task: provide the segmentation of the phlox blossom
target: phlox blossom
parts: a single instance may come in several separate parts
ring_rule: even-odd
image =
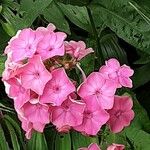
[[[39,55],[35,55],[34,57],[29,60],[29,62],[20,69],[21,82],[23,87],[27,89],[30,89],[40,95],[42,95],[44,89],[46,84],[52,77],[51,73],[46,69],[42,61],[40,56]]]
[[[45,126],[46,125],[39,122],[31,122],[28,120],[27,119],[27,118],[20,116],[19,114],[18,117],[21,122],[22,129],[27,133],[25,135],[27,139],[30,139],[34,130],[35,130],[42,133],[44,129]]]
[[[134,117],[134,113],[132,109],[133,103],[132,99],[128,96],[115,96],[114,105],[112,109],[108,110],[109,115],[110,113],[110,118],[108,122],[108,124],[112,132],[117,133],[123,130],[124,127],[129,126],[131,121],[132,121]]]
[[[20,83],[19,79],[15,78],[12,78],[8,80],[6,82],[5,80],[6,91],[9,96],[10,97],[14,99],[14,104],[16,109],[20,109],[26,102],[30,100],[30,90],[28,89],[24,89],[26,88],[22,87],[21,82]]]
[[[89,135],[96,135],[99,131],[102,125],[103,125],[107,122],[109,118],[109,114],[98,105],[97,104],[93,99],[95,98],[91,96],[89,97],[84,99],[84,101],[86,105],[86,106],[83,116],[84,114],[83,119],[83,121],[81,125],[73,127],[76,130],[84,134]]]
[[[80,60],[87,55],[93,52],[94,52],[92,48],[86,48],[86,46],[84,42],[82,41],[77,41],[79,42],[73,41],[67,42],[66,40],[65,45],[65,47],[66,53],[70,54],[72,57],[78,59],[76,60]]]
[[[37,51],[36,51],[42,58],[42,60],[45,60],[52,57],[57,56],[63,56],[65,52],[64,45],[64,39],[66,38],[66,34],[62,32],[46,32],[44,35],[43,39],[38,43]]]
[[[52,123],[56,126],[59,131],[63,131],[67,129],[70,125],[70,127],[75,126],[82,124],[84,108],[85,108],[85,104],[80,102],[76,100],[74,100],[69,97],[62,103],[62,105],[61,106],[57,106],[53,109],[52,114]]]
[[[111,109],[113,106],[114,100],[114,96],[116,89],[116,85],[113,81],[105,79],[105,78],[101,73],[97,72],[92,72],[83,83],[79,86],[78,91],[78,95],[83,99],[89,96],[91,96],[93,97],[92,100],[97,101],[98,104],[104,109]]]
[[[50,120],[49,107],[47,105],[38,103],[34,104],[33,104],[29,102],[27,102],[22,108],[24,113],[24,117],[28,119],[27,120],[33,123],[39,122],[43,124],[46,124],[50,122]]]
[[[36,32],[29,28],[25,29],[24,29],[19,32],[17,36],[10,41],[8,47],[6,47],[5,53],[8,54],[8,53],[11,54],[12,60],[13,62],[17,62],[21,60],[23,60],[27,58],[32,58],[36,51],[38,42],[42,39],[42,36],[37,32]]]
[[[112,58],[105,62],[105,66],[104,64],[100,69],[99,72],[103,74],[109,79],[113,80],[117,83],[117,87],[119,88],[123,86],[126,87],[132,88],[132,80],[130,78],[133,74],[134,72],[129,66],[125,65],[120,66],[120,64],[118,60],[114,58]]]
[[[75,87],[74,85],[69,79],[64,69],[63,68],[60,68],[56,69],[51,72],[52,76],[52,79],[46,84],[43,94],[40,98],[40,102],[43,103],[50,103],[54,106],[60,106],[64,100],[66,100],[68,95],[75,91]]]
[[[87,147],[89,148],[82,147],[84,148],[80,148],[77,150],[101,150],[97,144],[96,143],[92,143]]]
[[[39,27],[35,30],[38,32],[39,32],[44,35],[48,33],[49,32],[54,32],[54,31],[56,28],[54,24],[51,23],[50,22],[46,28],[44,27]]]
[[[108,147],[107,150],[124,150],[125,148],[125,146],[121,144],[116,144],[114,143]]]

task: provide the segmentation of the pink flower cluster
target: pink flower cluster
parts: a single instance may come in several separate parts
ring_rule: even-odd
[[[43,132],[45,125],[52,123],[56,127],[59,132],[68,132],[71,128],[86,135],[96,135],[100,130],[102,125],[107,124],[113,132],[120,132],[124,127],[129,125],[134,116],[132,109],[132,101],[130,97],[124,96],[115,96],[116,89],[122,87],[132,87],[132,82],[130,78],[134,71],[129,67],[125,65],[121,66],[117,60],[113,58],[107,61],[105,65],[100,68],[99,72],[92,72],[77,89],[76,85],[76,81],[74,81],[68,77],[66,69],[78,66],[79,61],[88,54],[94,52],[91,48],[86,48],[84,41],[72,41],[68,42],[64,39],[68,36],[64,33],[55,31],[55,27],[53,24],[49,24],[47,28],[40,27],[35,30],[29,29],[31,28],[21,30],[10,40],[5,50],[7,57],[3,74],[3,81],[5,85],[8,96],[13,99],[15,108],[19,118],[22,123],[22,127],[26,132],[26,136],[29,140],[33,131]]]
[[[117,144],[113,143],[112,145],[108,146],[107,150],[124,150],[125,148],[125,146],[121,144]],[[79,150],[101,150],[97,144],[96,143],[92,143],[87,147],[89,148],[79,148]]]

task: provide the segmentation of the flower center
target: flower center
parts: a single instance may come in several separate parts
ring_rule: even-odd
[[[38,79],[40,78],[40,73],[38,71],[34,73],[35,78]]]
[[[93,115],[92,114],[91,112],[87,111],[85,112],[84,113],[84,117],[88,119],[91,119]]]
[[[103,92],[99,89],[95,91],[95,94],[98,98],[102,93]]]
[[[120,117],[122,113],[120,110],[116,112],[115,115],[116,117]]]
[[[51,47],[50,46],[49,51],[52,51],[54,49]]]
[[[53,89],[55,93],[59,93],[61,89],[60,87],[56,85],[56,86],[53,87]]]

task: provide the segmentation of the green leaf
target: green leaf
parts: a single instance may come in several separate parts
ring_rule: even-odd
[[[60,133],[56,135],[55,144],[55,150],[71,150],[71,142],[70,133],[66,134],[60,134]]]
[[[116,34],[110,33],[106,33],[108,34],[105,34],[101,37],[100,44],[103,54],[105,61],[106,59],[115,58],[117,59],[121,62],[119,63],[126,64],[128,63],[127,58],[126,52],[120,47],[118,43],[118,38],[114,35]]]
[[[57,132],[54,128],[50,127],[48,127],[47,129],[46,127],[44,134],[47,142],[48,150],[54,150],[55,148],[55,140]]]
[[[5,123],[9,132],[11,139],[12,145],[14,150],[20,150],[20,147],[19,142],[17,136],[13,127],[9,122],[8,120],[5,120]]]
[[[25,149],[23,139],[22,132],[20,131],[22,131],[18,123],[12,118],[8,115],[4,115],[4,119],[8,120],[11,124],[15,130],[17,134],[17,136],[19,139],[22,145],[23,149]]]
[[[2,26],[0,26],[0,34],[2,38],[0,38],[0,55],[4,52],[4,50],[7,44],[7,43],[10,38],[10,37],[7,35],[7,33],[3,30]],[[0,56],[1,57],[1,56]],[[1,60],[1,59],[0,60]],[[1,74],[1,73],[0,74]]]
[[[0,109],[7,112],[14,113],[16,113],[13,111],[15,110],[11,108],[7,106],[5,106],[4,103],[3,105],[1,101],[0,104]]]
[[[85,73],[87,75],[88,75],[95,70],[94,69],[95,55],[93,54],[89,54],[89,55],[82,59],[80,63],[81,63],[81,67]]]
[[[134,87],[133,85],[134,89],[135,89],[141,86],[150,81],[150,63],[149,63],[145,65],[142,65],[144,66],[137,68],[139,69],[135,69],[135,72],[133,76],[133,83]]]
[[[98,137],[97,136],[95,137],[90,137],[84,136],[81,134],[77,132],[73,131],[71,134],[71,137],[73,145],[73,150],[77,150],[79,148],[84,147],[88,147],[91,143],[95,143],[99,144]]]
[[[45,137],[43,133],[34,132],[31,139],[28,141],[27,146],[27,150],[48,150],[48,149]]]
[[[135,128],[127,128],[125,131],[126,135],[130,141],[133,145],[135,150],[149,150],[150,140],[150,134],[149,134],[142,130],[139,130]]]
[[[3,70],[4,72],[6,58],[5,56],[0,55],[0,78],[2,75]]]
[[[83,1],[79,0],[58,0],[56,1],[61,2],[65,4],[69,4],[74,5],[83,6],[88,4],[90,0],[81,0]]]
[[[133,63],[136,64],[145,64],[150,63],[150,55],[146,54],[148,53],[144,53],[141,51],[139,51],[140,58]]]
[[[10,36],[11,36],[15,35],[15,32],[13,27],[11,23],[6,23],[2,21],[1,22],[2,26],[6,33]]]
[[[1,124],[0,125],[0,149],[3,150],[8,150],[9,149],[8,144],[5,137]]]
[[[131,6],[131,1],[127,0],[104,0],[106,1],[98,0],[100,1],[94,0],[94,1],[90,6],[91,9],[93,13],[92,13],[96,21],[100,21],[99,22],[100,27],[102,22],[103,22],[121,38],[123,39],[134,46],[148,53],[150,53],[150,35],[149,37],[150,29],[150,20],[149,22],[150,15],[147,13],[146,13],[141,9],[139,14],[139,11],[137,11],[138,8],[133,4],[133,2]],[[133,5],[135,6],[134,8],[133,6]],[[135,8],[135,7],[137,8],[136,10]]]
[[[53,1],[43,12],[43,15],[46,20],[50,23],[52,23],[56,25],[57,29],[58,29],[67,33],[70,34],[70,32],[69,25],[64,16],[64,15],[59,8]]]
[[[150,133],[150,120],[146,111],[140,104],[136,98],[137,97],[133,94],[132,93],[132,98],[134,103],[133,105],[133,109],[135,113],[135,117],[133,121],[130,126],[132,129],[132,127],[135,128],[146,131]]]
[[[112,143],[116,143],[125,145],[126,150],[130,147],[126,139],[125,133],[124,135],[121,131],[121,133],[117,133],[117,134],[111,132],[107,129],[106,129],[102,136],[103,136],[103,138],[101,142],[101,148],[105,150],[106,148],[107,150],[108,145],[111,145]]]
[[[58,4],[60,7],[60,8],[63,12],[68,18],[69,20],[79,27],[89,32],[91,32],[92,31],[91,26],[91,24],[89,19],[88,12],[86,7],[82,7],[70,5],[68,5],[70,4],[66,5],[62,3],[58,3]]]
[[[30,27],[34,21],[44,10],[52,1],[53,0],[38,0],[34,1],[32,0],[28,1],[30,0],[25,1],[27,0],[22,0],[21,3],[20,9],[16,11],[18,12],[16,13],[15,13],[9,8],[7,4],[4,3],[2,6],[3,6],[2,13],[2,15],[5,19],[11,26],[16,33],[19,29],[27,28],[25,27]]]

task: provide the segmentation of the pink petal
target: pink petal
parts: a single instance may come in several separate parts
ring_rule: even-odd
[[[125,65],[121,66],[121,68],[119,70],[119,75],[121,76],[128,77],[132,76],[134,72],[129,66]]]
[[[118,60],[114,58],[112,58],[107,61],[106,62],[106,66],[110,66],[108,67],[113,68],[116,70],[120,68],[120,64]]]
[[[107,150],[124,150],[125,146],[121,144],[117,144],[113,143],[112,145],[108,146]]]
[[[132,80],[129,78],[121,76],[120,78],[119,76],[119,81],[121,85],[125,87],[132,88],[133,84],[132,86]]]
[[[114,96],[110,96],[102,95],[98,98],[100,106],[104,109],[111,109],[113,107],[114,101]]]
[[[115,94],[116,90],[116,86],[115,82],[114,82],[110,80],[106,80],[105,83],[106,84],[103,84],[102,88],[101,86],[102,94],[108,96],[113,96]]]

